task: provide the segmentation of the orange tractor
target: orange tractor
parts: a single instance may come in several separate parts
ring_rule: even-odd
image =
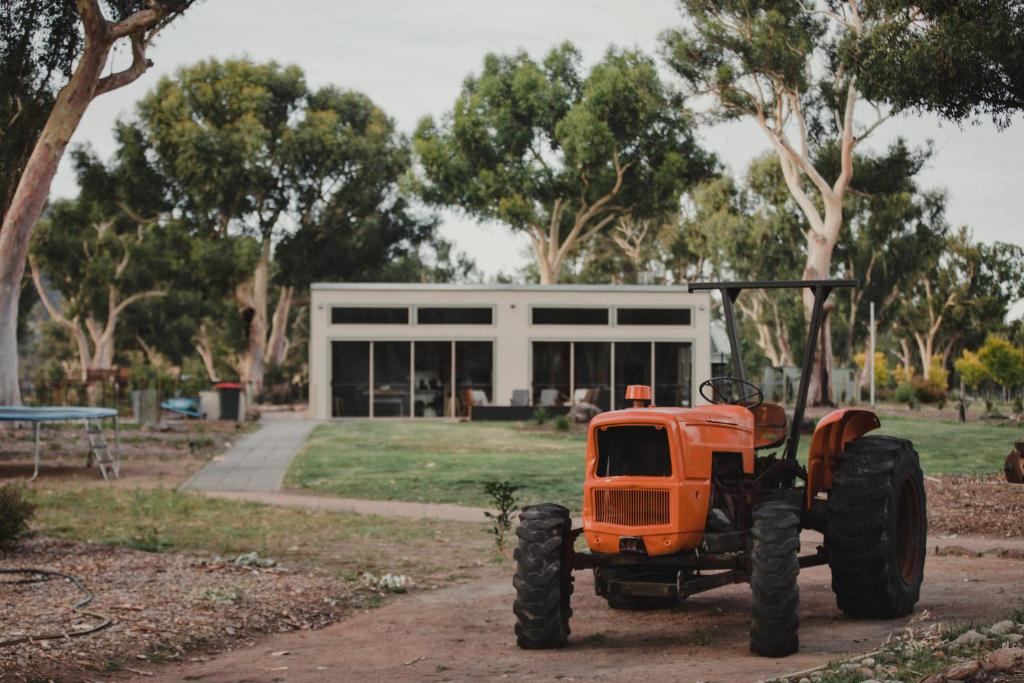
[[[693,408],[650,406],[651,389],[632,385],[626,392],[634,407],[603,413],[590,422],[586,452],[582,529],[572,529],[569,509],[553,504],[528,506],[521,511],[514,581],[517,644],[522,648],[545,649],[567,646],[574,570],[593,570],[596,591],[614,609],[654,609],[673,605],[693,594],[735,583],[750,583],[752,593],[750,651],[761,656],[782,657],[798,651],[799,568],[828,564],[839,609],[851,617],[893,619],[910,613],[919,597],[926,551],[925,493],[919,459],[910,441],[890,436],[865,435],[881,425],[874,412],[858,408],[837,409],[818,421],[805,465],[798,462],[797,454],[813,358],[828,296],[833,288],[855,286],[855,280],[712,283],[692,284],[690,290],[720,290],[732,354],[733,376],[711,378],[698,389],[708,404]],[[745,380],[733,306],[743,289],[811,288],[814,302],[794,413],[790,421],[781,405],[765,402],[761,389]],[[825,540],[813,553],[801,554],[802,529],[821,531]],[[583,534],[588,551],[575,551],[578,535]]]

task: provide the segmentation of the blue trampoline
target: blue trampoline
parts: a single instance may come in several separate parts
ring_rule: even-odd
[[[29,422],[33,424],[34,436],[34,473],[28,481],[33,481],[38,477],[40,461],[40,424],[44,422],[57,422],[82,421],[85,427],[89,445],[88,465],[95,461],[104,479],[119,477],[120,457],[119,428],[119,417],[116,409],[85,407],[40,407],[0,406],[0,421],[13,422]],[[112,419],[114,430],[114,449],[112,454],[103,433],[102,422],[106,419]]]

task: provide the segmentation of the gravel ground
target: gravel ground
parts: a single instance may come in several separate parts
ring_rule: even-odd
[[[202,655],[248,645],[255,636],[320,628],[381,601],[378,594],[342,581],[307,571],[244,566],[174,554],[151,554],[121,548],[39,538],[26,541],[15,550],[0,551],[0,568],[27,567],[55,570],[76,576],[96,597],[84,610],[111,618],[114,624],[102,631],[82,637],[47,640],[0,648],[0,681],[18,681],[54,677],[61,681],[95,680],[99,671],[105,679],[120,672],[133,675],[159,661],[194,661]],[[82,596],[68,581],[56,580],[27,584],[0,583],[0,641],[22,634],[68,632],[98,624],[98,619],[77,614],[70,608]],[[5,574],[0,581],[13,581],[20,577]]]

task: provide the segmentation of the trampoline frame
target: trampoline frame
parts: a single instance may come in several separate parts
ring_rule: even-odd
[[[119,417],[117,410],[108,408],[80,407],[44,407],[0,406],[0,422],[29,422],[33,423],[34,457],[34,473],[26,482],[34,482],[39,475],[40,461],[40,425],[44,422],[71,422],[82,420],[90,445],[88,460],[90,464],[95,458],[93,439],[92,434],[89,430],[91,421],[95,423],[98,432],[102,437],[102,420],[112,419],[114,426],[114,450],[110,466],[114,478],[119,478],[120,458]],[[109,479],[104,462],[100,464],[100,471],[104,479]]]

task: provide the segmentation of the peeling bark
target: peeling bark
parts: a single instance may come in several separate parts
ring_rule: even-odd
[[[32,231],[41,214],[60,161],[88,106],[95,97],[133,82],[151,65],[145,58],[147,33],[157,29],[172,13],[159,2],[151,2],[148,9],[139,11],[117,23],[108,22],[103,16],[97,0],[75,0],[84,31],[84,50],[69,82],[58,94],[54,106],[22,173],[0,228],[0,404],[17,405],[21,403],[18,369],[17,336],[18,302]],[[112,47],[116,41],[126,37],[132,41],[133,63],[127,70],[101,77]]]

